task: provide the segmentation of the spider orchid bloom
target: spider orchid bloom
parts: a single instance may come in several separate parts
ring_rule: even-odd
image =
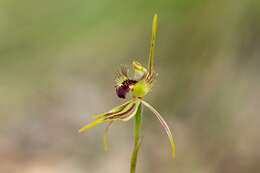
[[[104,136],[104,140],[105,148],[106,150],[107,142],[107,133],[109,128],[114,121],[127,121],[134,117],[137,111],[140,104],[142,104],[151,110],[158,119],[165,130],[168,136],[169,140],[171,144],[173,158],[175,154],[175,146],[171,131],[165,120],[163,118],[159,113],[159,112],[143,99],[151,90],[155,80],[157,74],[154,70],[154,55],[155,43],[157,27],[157,15],[154,15],[153,19],[152,32],[152,36],[148,67],[146,69],[143,65],[136,61],[132,61],[133,74],[133,78],[129,77],[129,71],[126,66],[122,66],[120,70],[116,73],[115,84],[116,93],[119,98],[125,99],[128,93],[130,95],[131,99],[121,105],[115,107],[107,112],[95,115],[95,120],[86,125],[79,129],[80,133],[85,131],[95,126],[100,123],[109,122],[105,130]]]

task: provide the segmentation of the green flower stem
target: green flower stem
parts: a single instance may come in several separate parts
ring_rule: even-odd
[[[134,147],[132,152],[130,168],[130,173],[135,173],[136,171],[136,165],[137,161],[138,153],[140,146],[141,142],[140,144],[140,132],[142,121],[142,104],[140,104],[136,113],[134,120]]]

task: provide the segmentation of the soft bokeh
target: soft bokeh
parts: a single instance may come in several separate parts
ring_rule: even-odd
[[[102,135],[104,124],[92,129],[83,135],[77,133],[78,128],[90,120],[92,114],[103,112],[124,101],[116,97],[113,82],[115,72],[121,64],[130,64],[133,59],[146,63],[150,40],[152,16],[156,12],[159,17],[159,25],[156,52],[156,66],[159,76],[152,93],[146,99],[160,111],[173,130],[177,147],[176,160],[171,160],[170,146],[166,136],[159,123],[150,111],[145,109],[142,133],[143,138],[137,167],[138,172],[155,173],[234,173],[260,173],[260,52],[260,0],[176,0],[160,1],[136,0],[130,1],[46,0],[42,1],[28,0],[0,0],[0,173],[122,173],[129,172],[129,164],[133,140],[132,121],[125,123],[116,123],[109,132],[110,146],[108,153],[102,150]]]

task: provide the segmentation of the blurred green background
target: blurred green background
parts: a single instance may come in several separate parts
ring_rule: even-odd
[[[260,173],[260,110],[259,106],[260,100],[260,0],[177,0],[157,1],[139,0],[127,1],[111,0],[107,1],[67,0],[47,0],[43,1],[27,0],[0,0],[0,173],[122,173],[129,172],[129,164],[133,140],[132,121],[125,123],[116,123],[110,130],[110,147],[108,153],[102,150],[102,134],[104,125],[94,128],[82,135],[77,133],[78,128],[90,120],[92,114],[103,112],[124,101],[116,97],[113,83],[115,71],[123,64],[130,64],[133,59],[144,63],[147,61],[151,31],[152,15],[157,12],[159,19],[158,37],[156,51],[156,67],[159,77],[152,93],[145,99],[160,111],[173,130],[177,148],[176,159],[172,162],[169,142],[159,123],[149,110],[144,110],[144,121],[142,131],[143,140],[138,163],[138,172],[161,173]]]

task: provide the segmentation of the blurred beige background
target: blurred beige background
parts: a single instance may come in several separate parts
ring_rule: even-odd
[[[148,110],[144,110],[144,121],[142,131],[143,140],[137,169],[139,173],[260,173],[260,107],[260,0],[185,0],[151,1],[145,0],[123,1],[52,0],[38,1],[0,0],[0,7],[0,173],[123,173],[128,172],[132,145],[132,121],[125,123],[116,123],[110,130],[110,149],[105,153],[102,148],[102,140],[103,124],[82,135],[77,133],[78,128],[90,120],[92,114],[103,112],[124,101],[116,98],[113,81],[115,72],[121,64],[130,64],[133,59],[146,63],[149,47],[152,17],[155,12],[159,15],[159,25],[156,52],[156,69],[160,75],[152,93],[146,99],[160,111],[173,130],[177,147],[176,159],[172,162],[170,154],[170,146],[166,136],[159,123]]]

